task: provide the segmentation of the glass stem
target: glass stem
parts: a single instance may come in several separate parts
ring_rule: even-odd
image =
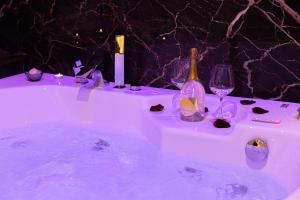
[[[220,97],[220,118],[223,119],[223,110],[222,105],[223,97]]]

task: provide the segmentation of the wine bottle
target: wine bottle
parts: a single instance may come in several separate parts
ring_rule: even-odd
[[[183,85],[180,92],[180,111],[181,119],[185,121],[193,122],[200,121],[204,119],[205,109],[205,90],[203,86],[199,80],[197,72],[198,58],[198,52],[197,48],[192,48],[190,51],[190,66],[188,79]]]

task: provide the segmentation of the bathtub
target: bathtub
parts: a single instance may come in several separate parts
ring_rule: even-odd
[[[288,190],[290,196],[285,200],[300,200],[300,189],[296,190],[300,185],[300,156],[298,152],[300,143],[300,121],[296,119],[297,110],[300,105],[295,103],[279,102],[255,99],[255,106],[262,106],[271,112],[258,116],[250,112],[253,105],[244,106],[238,102],[243,98],[233,97],[226,97],[225,99],[237,103],[238,107],[237,115],[232,123],[232,127],[228,129],[216,129],[209,118],[202,122],[194,123],[181,121],[172,107],[172,98],[177,91],[147,87],[142,87],[142,91],[131,91],[127,88],[123,89],[115,89],[111,86],[89,89],[74,83],[74,78],[66,76],[57,79],[54,75],[45,73],[41,81],[37,82],[27,82],[23,74],[5,78],[0,80],[1,118],[0,136],[2,131],[16,127],[29,127],[34,124],[45,123],[60,123],[83,124],[103,130],[107,130],[124,135],[128,134],[132,137],[146,140],[157,148],[164,154],[183,156],[197,160],[229,164],[251,169],[246,157],[245,148],[248,141],[255,138],[260,138],[267,142],[269,150],[267,161],[261,168],[254,169],[270,175]],[[209,110],[215,110],[218,105],[218,98],[213,95],[207,95],[206,99]],[[258,118],[280,120],[280,124],[265,123],[252,121],[252,118]],[[163,112],[150,112],[149,107],[160,103],[166,107]],[[287,108],[281,104],[288,104]]]

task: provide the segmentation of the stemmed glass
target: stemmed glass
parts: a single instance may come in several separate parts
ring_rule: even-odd
[[[174,62],[173,63],[171,67],[172,67],[171,77],[171,81],[173,85],[177,87],[178,89],[182,89],[181,88],[186,81],[186,80],[188,76],[189,63],[189,59],[187,58],[182,58],[184,59],[179,59]]]
[[[231,93],[234,89],[234,77],[233,73],[232,66],[228,64],[218,64],[213,67],[211,74],[209,86],[210,90],[220,98],[220,106],[219,113],[217,113],[216,117],[219,118],[223,119],[224,118],[222,108],[222,101],[224,97]]]
[[[171,67],[171,80],[172,84],[178,88],[179,89],[181,89],[183,85],[186,81],[188,76],[189,70],[189,59],[187,58],[181,58],[175,61],[174,61]],[[179,104],[180,92],[177,92],[174,96],[172,100],[173,108],[176,112],[179,108]]]

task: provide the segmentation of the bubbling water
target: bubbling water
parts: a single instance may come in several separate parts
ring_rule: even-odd
[[[286,190],[275,182],[272,178],[258,172],[240,168],[212,163],[206,163],[190,160],[186,158],[163,155],[154,147],[146,141],[116,134],[100,132],[96,129],[76,125],[48,124],[42,124],[37,126],[18,128],[0,134],[0,200],[55,200],[59,199],[68,200],[81,200],[85,199],[94,200],[102,199],[109,200],[153,200],[170,199],[175,200],[190,199],[213,200],[279,200],[287,196]]]

